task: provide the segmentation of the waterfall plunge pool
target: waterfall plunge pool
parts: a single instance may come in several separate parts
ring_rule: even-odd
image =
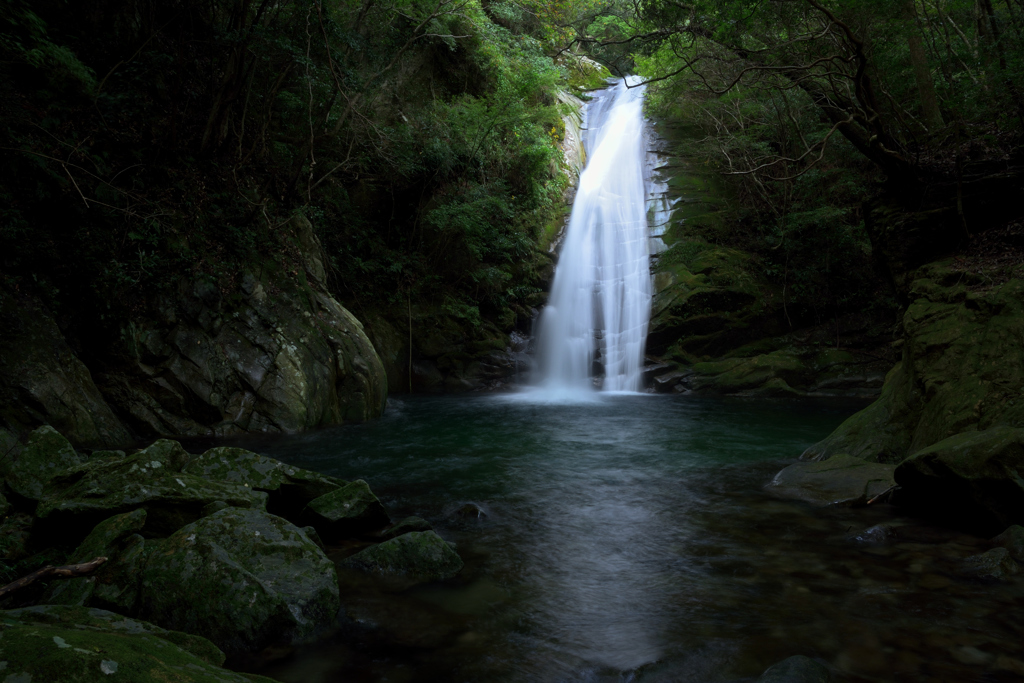
[[[455,543],[467,566],[454,580],[392,594],[356,575],[340,575],[346,615],[338,631],[316,645],[265,653],[265,658],[233,664],[292,683],[349,681],[452,682],[675,682],[750,681],[772,663],[797,653],[817,657],[837,668],[837,681],[1018,681],[1024,595],[1019,583],[987,585],[951,578],[944,571],[950,559],[981,552],[979,540],[896,516],[890,507],[818,509],[769,497],[762,489],[774,474],[860,406],[851,404],[743,400],[680,396],[595,394],[588,403],[542,404],[508,394],[394,398],[385,416],[376,422],[242,445],[300,466],[350,479],[365,478],[396,520],[414,514],[429,520],[443,537]],[[881,521],[906,524],[898,542],[871,544],[854,537]],[[460,517],[456,512],[469,502],[479,505],[487,517]],[[330,553],[339,558],[353,550],[341,548]]]

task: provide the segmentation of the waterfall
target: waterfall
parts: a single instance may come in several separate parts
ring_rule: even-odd
[[[587,164],[582,172],[556,271],[549,301],[540,318],[538,357],[543,386],[551,392],[576,391],[594,387],[593,375],[604,375],[602,387],[605,391],[640,391],[641,373],[650,313],[651,283],[648,246],[645,180],[646,140],[642,108],[644,87],[627,88],[625,81],[619,81],[590,102],[585,117]]]

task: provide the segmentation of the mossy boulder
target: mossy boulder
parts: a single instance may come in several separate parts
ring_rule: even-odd
[[[313,526],[325,539],[334,540],[378,529],[388,524],[390,520],[384,507],[363,480],[357,480],[311,501],[302,513],[303,523]]]
[[[956,524],[992,534],[1004,529],[1009,525],[1024,523],[1024,428],[996,427],[987,430],[967,432],[948,438],[915,453],[900,464],[894,473],[900,488],[898,500],[901,504],[939,516]]]
[[[769,667],[758,679],[756,683],[830,683],[832,679],[831,674],[825,666],[808,657],[801,655],[795,655]]]
[[[681,357],[696,358],[708,354],[718,356],[755,338],[778,332],[773,325],[768,290],[757,278],[754,257],[742,251],[694,241],[678,241],[659,257],[655,275],[655,287],[647,346],[650,353],[660,354],[669,352]]]
[[[383,540],[387,540],[412,532],[433,531],[432,527],[428,521],[416,516],[410,516],[389,527],[380,533],[378,537]]]
[[[182,472],[190,457],[177,442],[161,439],[146,449],[122,458],[112,457],[92,459],[58,476],[50,483],[36,511],[37,520],[56,538],[72,539],[84,537],[95,525],[113,515],[144,508],[148,511],[145,535],[166,535],[203,516],[208,505],[220,501],[228,505],[242,507],[262,506],[266,497],[240,484],[207,480],[203,477]]]
[[[892,487],[894,466],[868,462],[850,455],[840,454],[820,462],[796,463],[780,471],[766,487],[766,491],[779,497],[801,500],[816,505],[862,504]]]
[[[785,350],[778,351],[747,358],[730,358],[717,361],[696,363],[692,367],[694,374],[690,381],[690,388],[716,393],[732,394],[747,393],[771,393],[773,387],[778,395],[797,394],[801,393],[790,387],[804,385],[811,375],[811,371],[805,364],[798,354]]]
[[[227,508],[186,526],[154,546],[141,573],[139,616],[162,626],[204,636],[228,652],[255,651],[280,640],[303,640],[334,621],[340,608],[337,578],[333,564],[303,531],[286,520],[260,510]]]
[[[140,574],[145,561],[146,544],[144,538],[137,533],[145,527],[146,512],[143,508],[132,512],[114,516],[100,523],[68,558],[71,563],[81,563],[90,561],[97,557],[108,557],[107,561],[93,575],[52,582],[42,601],[49,604],[73,605],[96,607],[126,614],[133,613],[137,604]]]
[[[355,570],[373,574],[389,580],[411,584],[444,580],[455,576],[464,566],[462,560],[452,547],[433,531],[413,531],[372,546],[346,559],[343,565]]]
[[[289,465],[268,457],[240,448],[216,447],[194,457],[182,471],[210,480],[228,482],[269,493],[268,511],[290,518],[300,513],[310,501],[344,486],[348,482],[332,477]]]
[[[47,425],[38,428],[29,434],[26,445],[19,447],[12,447],[7,455],[0,463],[0,471],[10,491],[19,497],[31,501],[37,501],[42,497],[45,486],[58,474],[81,464],[85,459],[76,452],[71,443],[52,427]]]
[[[888,375],[879,400],[847,420],[826,439],[807,450],[805,458],[819,458],[841,452],[876,461],[896,463],[918,451],[959,433],[1003,426],[1024,428],[1024,344],[1024,281],[1014,279],[996,287],[985,288],[985,282],[954,268],[950,261],[940,261],[918,269],[909,292],[911,301],[902,320],[905,336],[901,363]]]
[[[85,683],[120,680],[135,683],[252,683],[271,679],[232,672],[219,668],[224,661],[224,654],[207,640],[197,636],[168,630],[102,610],[59,606],[39,606],[0,612],[0,660],[8,683],[50,682],[55,683]]]

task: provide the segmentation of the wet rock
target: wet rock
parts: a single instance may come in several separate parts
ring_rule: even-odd
[[[0,472],[5,480],[8,488],[17,496],[30,501],[37,501],[41,498],[45,486],[58,474],[83,462],[84,458],[75,451],[70,442],[52,427],[47,425],[34,430],[29,436],[25,445],[19,448],[14,447],[0,463]]]
[[[304,523],[312,526],[324,537],[332,540],[352,536],[385,526],[390,520],[383,506],[363,480],[356,480],[315,499],[308,504],[302,514]]]
[[[239,484],[214,481],[180,471],[188,462],[189,456],[175,441],[162,440],[143,450],[123,458],[93,459],[56,477],[47,488],[36,512],[39,522],[54,539],[76,540],[83,537],[98,523],[112,516],[142,508],[147,509],[146,532],[153,535],[166,535],[201,517],[209,504],[218,501],[240,507],[259,507],[264,500],[253,491]]]
[[[182,471],[208,479],[238,484],[269,493],[268,510],[287,518],[296,517],[310,501],[348,484],[339,479],[289,465],[265,456],[241,448],[220,447],[211,449],[195,457]]]
[[[850,535],[849,538],[855,542],[874,545],[889,542],[895,540],[899,537],[898,527],[890,524],[879,524]]]
[[[983,553],[965,558],[958,563],[958,570],[964,575],[983,580],[1001,580],[1019,573],[1019,567],[1010,555],[1006,548],[998,547]]]
[[[132,512],[114,516],[97,525],[89,535],[71,555],[68,560],[73,563],[87,562],[101,556],[109,558],[95,573],[87,577],[80,577],[52,582],[44,596],[43,603],[52,604],[86,606],[112,610],[121,613],[132,613],[136,607],[139,588],[139,577],[145,558],[145,540],[137,533],[145,527],[146,512],[143,508]]]
[[[275,641],[305,639],[334,621],[340,608],[336,573],[333,564],[304,532],[284,519],[259,510],[228,508],[180,529],[151,551],[141,577],[139,616],[161,626],[203,635],[228,652],[256,651]]]
[[[457,517],[465,519],[481,519],[488,516],[481,506],[471,502],[460,506],[453,514]]]
[[[1011,557],[1018,562],[1024,562],[1024,527],[1017,525],[1012,525],[999,535],[992,539],[994,543],[1007,549]]]
[[[82,683],[105,680],[139,683],[167,683],[173,681],[188,681],[198,683],[257,683],[272,680],[257,676],[240,674],[219,668],[225,659],[223,653],[207,640],[197,636],[163,629],[156,626],[99,609],[46,605],[0,612],[0,659],[7,682],[48,681],[66,683]]]
[[[820,462],[798,463],[781,470],[766,487],[766,491],[778,497],[801,500],[816,505],[861,504],[892,487],[894,466],[872,463],[847,455],[837,455]]]
[[[421,518],[414,516],[410,516],[389,527],[380,533],[379,537],[384,540],[388,540],[410,532],[433,531],[432,527],[429,522]]]
[[[825,666],[805,656],[797,655],[788,658],[770,667],[757,679],[757,683],[830,683],[832,679],[831,674]]]
[[[900,464],[895,473],[896,480],[901,486],[898,499],[900,504],[941,517],[961,526],[992,534],[1004,529],[1009,525],[1024,521],[1024,482],[1018,473],[1024,470],[1024,428],[995,427],[989,430],[968,432],[950,437],[917,452]]]
[[[346,567],[373,574],[389,579],[396,579],[416,583],[437,581],[454,577],[463,567],[462,560],[449,544],[432,531],[411,531],[366,549],[348,558],[343,562]]]

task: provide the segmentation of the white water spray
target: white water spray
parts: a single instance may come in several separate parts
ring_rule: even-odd
[[[586,119],[588,160],[580,179],[548,304],[540,319],[539,360],[543,386],[551,392],[574,392],[593,387],[592,375],[604,373],[603,391],[640,391],[641,373],[650,313],[651,290],[644,173],[646,156],[643,112],[643,87],[628,88],[622,80],[589,106]]]

